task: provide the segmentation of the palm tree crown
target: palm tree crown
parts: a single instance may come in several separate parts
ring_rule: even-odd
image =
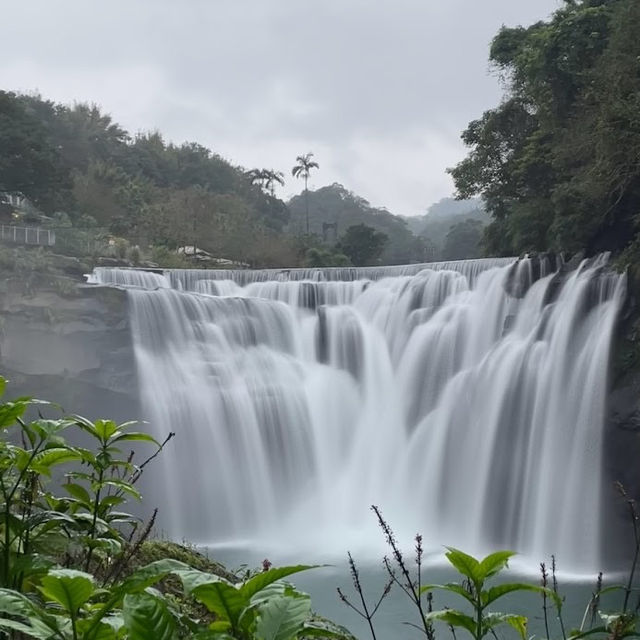
[[[275,196],[275,182],[283,186],[284,186],[284,172],[267,169],[253,169],[245,173],[250,179],[252,185],[258,184],[263,189],[267,190],[273,198]]]
[[[292,175],[295,177],[305,178],[305,190],[306,188],[306,182],[310,175],[310,170],[314,168],[319,168],[318,163],[312,160],[313,154],[310,152],[303,155],[297,156],[296,160],[297,164],[292,169]]]

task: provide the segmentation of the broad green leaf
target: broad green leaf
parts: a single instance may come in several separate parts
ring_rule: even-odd
[[[345,628],[338,625],[332,622],[323,620],[312,620],[304,623],[302,631],[300,635],[305,638],[313,638],[317,637],[324,638],[331,638],[335,640],[355,640],[354,636]]]
[[[69,462],[81,460],[81,455],[70,447],[56,448],[47,449],[36,455],[32,463],[32,468],[39,473],[43,474],[50,477],[51,473],[50,468],[57,465]]]
[[[86,603],[93,594],[95,590],[94,579],[92,575],[80,571],[69,569],[57,569],[51,571],[41,579],[41,585],[40,590],[47,599],[54,601],[61,605],[65,610],[71,613],[77,612],[82,605]]]
[[[26,617],[32,614],[35,608],[34,603],[27,597],[16,591],[2,588],[0,591],[0,612],[15,615],[20,615]]]
[[[270,584],[263,588],[251,597],[251,604],[256,605],[274,597],[288,595],[286,592],[286,583],[278,581]]]
[[[455,567],[458,572],[476,582],[478,579],[478,574],[479,562],[471,556],[453,547],[447,547],[448,551],[445,555],[451,564]]]
[[[0,428],[5,428],[17,424],[17,418],[22,417],[25,412],[27,407],[31,402],[27,399],[23,400],[18,400],[11,402],[0,404]]]
[[[140,519],[128,513],[124,512],[118,512],[112,511],[105,514],[106,521],[110,524],[119,523],[139,523]]]
[[[0,628],[19,632],[25,634],[26,636],[45,640],[47,640],[52,637],[51,629],[47,631],[46,635],[38,631],[32,627],[21,622],[8,619],[0,619]]]
[[[141,499],[141,494],[129,483],[125,481],[114,479],[110,479],[104,481],[100,483],[97,482],[93,483],[92,488],[95,491],[102,488],[110,486],[118,489],[126,493],[139,500]]]
[[[76,483],[64,483],[63,487],[70,495],[77,499],[82,503],[89,507],[91,503],[91,498],[87,490],[82,486]]]
[[[34,514],[25,520],[25,523],[28,528],[32,530],[37,528],[37,534],[45,532],[51,529],[62,525],[63,524],[75,524],[75,520],[71,516],[59,511],[42,511]],[[34,534],[32,532],[32,539]]]
[[[15,467],[20,471],[25,471],[32,462],[32,452],[28,451],[16,446],[11,445],[7,448],[13,457]]]
[[[93,519],[93,515],[90,513],[75,513],[74,518],[77,523],[83,524],[91,526],[94,524]],[[95,521],[96,531],[101,534],[106,532],[111,529],[108,524],[102,519],[98,517]]]
[[[38,610],[37,616],[32,616],[28,619],[32,629],[31,633],[34,637],[41,638],[70,638],[72,634],[70,618],[66,616],[56,615],[50,615],[42,610]]]
[[[53,420],[39,419],[30,423],[30,427],[39,435],[42,440],[46,440],[55,436],[73,424],[73,421],[66,419]]]
[[[476,623],[473,618],[459,611],[450,609],[428,613],[425,617],[427,621],[441,621],[454,627],[464,628],[474,636],[476,635]]]
[[[176,630],[176,623],[167,606],[161,599],[144,592],[135,594],[129,594],[124,597],[123,608],[123,617],[129,640],[172,640],[177,637]]]
[[[601,626],[599,627],[595,627],[586,631],[579,632],[579,630],[570,631],[568,635],[569,640],[579,640],[582,638],[589,637],[593,635],[609,634],[609,630],[607,627]]]
[[[260,605],[257,618],[255,636],[257,640],[293,640],[301,630],[304,622],[310,616],[311,604],[310,598],[290,597],[275,597]]]
[[[268,571],[262,572],[256,575],[251,578],[241,586],[240,590],[247,601],[251,599],[258,592],[268,585],[287,576],[318,567],[322,565],[295,565],[269,569]]]
[[[129,433],[125,433],[113,439],[113,443],[125,441],[141,441],[151,443],[160,446],[157,440],[150,435],[145,433],[139,432],[131,432]]]
[[[110,509],[123,503],[127,501],[121,496],[113,495],[109,495],[100,500],[98,507],[98,511],[103,514]]]
[[[527,618],[523,616],[511,614],[492,613],[484,616],[483,619],[483,635],[485,635],[497,626],[503,624],[508,624],[517,631],[523,640],[526,640],[527,622]]]
[[[420,595],[433,590],[443,590],[451,592],[461,596],[471,603],[474,604],[474,598],[462,585],[454,583],[450,583],[442,585],[434,584],[421,586]]]
[[[559,598],[553,590],[544,588],[540,586],[523,583],[505,583],[490,588],[482,593],[482,601],[483,607],[485,607],[506,594],[519,591],[528,591],[540,594],[545,594],[552,599]]]
[[[76,447],[76,449],[81,456],[82,460],[86,463],[95,468],[97,465],[97,460],[95,454],[91,451],[87,449]],[[67,477],[81,477],[87,479],[91,479],[94,477],[90,474],[88,474],[81,472],[77,472],[73,471],[66,474]]]
[[[102,622],[111,626],[117,633],[123,627],[124,621],[121,615],[110,615],[103,618]]]
[[[91,547],[101,549],[112,555],[116,555],[121,551],[122,547],[122,543],[116,539],[108,538],[95,538],[91,540]]]
[[[99,419],[94,422],[95,433],[102,441],[106,441],[114,435],[118,429],[118,424],[111,420],[105,420]]]
[[[196,599],[202,603],[221,620],[228,620],[235,630],[238,623],[240,616],[245,608],[250,604],[249,598],[245,597],[238,589],[222,579],[216,579],[218,580],[198,585],[191,592]]]
[[[156,561],[144,566],[133,573],[116,588],[118,592],[123,594],[132,593],[137,593],[156,583],[170,573],[175,572],[181,572],[189,569],[188,565],[176,560],[168,558]]]
[[[478,569],[477,579],[484,581],[486,579],[498,573],[503,569],[507,567],[509,559],[515,555],[515,552],[503,550],[491,554],[485,557],[480,563]]]
[[[93,436],[98,438],[97,432],[93,422],[83,417],[78,415],[74,415],[73,418],[75,424],[79,427]]]
[[[7,381],[4,377],[0,376],[0,397],[3,396],[6,388]]]
[[[190,568],[186,569],[188,570],[173,572],[181,579],[185,593],[189,594],[198,586],[218,581],[222,581],[231,586],[235,586],[232,583],[221,577],[214,574],[204,572]]]
[[[89,637],[93,640],[116,640],[118,636],[116,629],[105,621],[101,621],[96,626],[91,619],[82,619],[77,621],[77,629],[81,638],[85,637]],[[88,633],[91,628],[90,636]]]

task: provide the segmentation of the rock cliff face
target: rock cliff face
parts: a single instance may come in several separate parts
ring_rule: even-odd
[[[47,285],[39,287],[36,279],[25,293],[19,278],[5,279],[5,290],[0,293],[0,373],[11,380],[8,396],[27,394],[57,402],[67,411],[93,417],[108,417],[118,420],[138,418],[140,413],[133,353],[129,328],[126,292],[114,288],[86,286],[77,277],[67,282],[64,294]]]
[[[640,313],[640,280],[629,273],[627,292],[627,298],[619,319],[613,351],[613,357],[611,377],[611,391],[609,397],[609,411],[606,428],[607,437],[606,441],[605,462],[610,477],[620,481],[636,500],[640,500]]]

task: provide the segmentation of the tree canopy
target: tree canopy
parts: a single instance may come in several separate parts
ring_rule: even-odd
[[[364,224],[359,224],[348,227],[338,243],[338,247],[351,261],[356,266],[367,266],[379,264],[381,256],[388,239],[387,235],[374,229]]]
[[[549,20],[526,27],[502,28],[492,42],[489,59],[505,80],[506,94],[501,104],[470,123],[462,136],[471,153],[451,171],[460,198],[481,195],[493,219],[484,236],[488,253],[503,255],[547,249],[593,253],[605,250],[619,251],[629,246],[637,236],[640,210],[640,71],[640,4],[635,0],[566,0]]]
[[[387,236],[388,240],[383,249],[380,259],[383,264],[398,264],[424,261],[426,257],[424,239],[416,236],[410,231],[405,220],[382,208],[375,208],[365,199],[353,193],[340,184],[336,183],[308,192],[310,229],[311,233],[323,238],[323,225],[336,225],[335,235],[339,237],[352,225],[366,225]],[[292,198],[289,202],[291,217],[290,227],[292,231],[300,231],[305,228],[305,218],[306,212],[305,197],[303,195]]]

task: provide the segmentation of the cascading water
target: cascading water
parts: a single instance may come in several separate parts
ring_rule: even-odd
[[[362,540],[364,523],[371,523],[369,505],[378,503],[399,533],[421,531],[430,543],[456,545],[472,551],[511,547],[538,561],[556,552],[566,568],[597,567],[601,556],[600,530],[602,447],[610,342],[625,286],[624,278],[606,270],[604,257],[570,271],[538,261],[505,259],[382,268],[271,271],[164,271],[156,273],[121,269],[96,269],[89,282],[127,286],[141,393],[149,421],[160,439],[171,429],[179,434],[164,458],[163,485],[157,489],[171,508],[163,524],[171,536],[206,543],[227,539],[286,538],[289,545],[313,545],[342,554],[350,540]]]

